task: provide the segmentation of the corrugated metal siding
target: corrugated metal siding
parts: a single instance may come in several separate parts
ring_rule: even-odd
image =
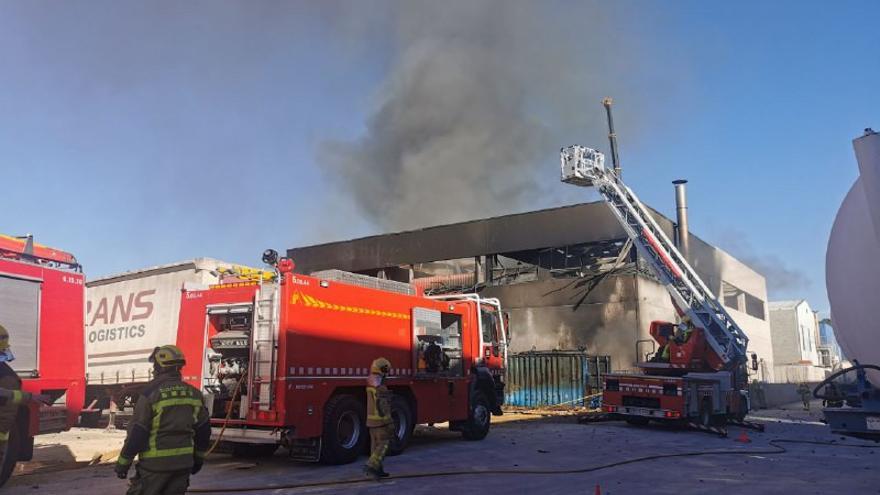
[[[585,397],[599,390],[602,375],[610,370],[610,361],[608,356],[591,356],[579,351],[556,351],[538,352],[532,351],[509,356],[506,371],[506,394],[505,403],[512,406],[529,407],[551,406],[580,407],[585,406]]]

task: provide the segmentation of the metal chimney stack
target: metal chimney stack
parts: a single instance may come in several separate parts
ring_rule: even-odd
[[[677,247],[685,259],[689,259],[689,236],[688,221],[686,187],[687,180],[682,179],[673,181],[675,192],[676,212],[677,216],[676,243]]]

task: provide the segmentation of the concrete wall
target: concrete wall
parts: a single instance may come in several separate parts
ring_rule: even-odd
[[[774,345],[773,350],[774,361],[780,365],[799,362],[801,360],[800,343],[797,327],[797,321],[796,312],[792,309],[770,309],[770,320],[772,336]]]
[[[775,378],[777,383],[786,383],[817,382],[824,380],[829,373],[830,375],[830,369],[806,364],[792,364],[788,365],[775,365]]]
[[[802,301],[796,305],[771,307],[770,312],[770,320],[773,337],[773,346],[775,365],[805,364],[819,365],[817,336],[818,332],[815,315],[806,301]]]
[[[751,409],[773,408],[785,405],[789,405],[800,410],[801,396],[797,391],[799,383],[765,383],[760,385],[760,390],[754,386],[749,387],[753,403]],[[817,385],[820,380],[813,382],[807,382],[811,390]],[[760,404],[761,400],[760,395],[763,390],[763,404]]]

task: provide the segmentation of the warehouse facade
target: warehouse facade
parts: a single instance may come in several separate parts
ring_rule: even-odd
[[[295,260],[298,272],[305,273],[334,268],[413,283],[424,288],[427,293],[477,292],[486,297],[498,297],[510,314],[511,352],[534,350],[584,350],[592,355],[611,355],[613,369],[634,369],[634,364],[656,349],[647,331],[651,320],[675,321],[675,312],[667,292],[640,258],[604,202],[594,202],[299,248],[289,249],[287,255]],[[723,251],[688,233],[690,262],[750,338],[749,352],[757,354],[760,366],[753,379],[772,381],[773,357],[768,319],[765,277]],[[651,209],[659,224],[672,239],[676,231],[674,222]]]

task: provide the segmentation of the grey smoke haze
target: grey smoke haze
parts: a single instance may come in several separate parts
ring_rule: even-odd
[[[721,239],[720,245],[731,254],[764,276],[766,280],[768,294],[771,299],[787,297],[803,297],[803,293],[812,285],[810,279],[803,271],[787,266],[785,262],[777,256],[757,253],[754,247],[746,240],[744,233],[730,232]]]
[[[598,6],[567,6],[564,17],[551,5],[529,2],[484,1],[480,2],[400,3],[393,19],[393,55],[388,73],[377,95],[375,109],[366,122],[363,134],[354,140],[331,140],[322,145],[319,157],[344,196],[350,196],[358,209],[380,228],[395,230],[477,218],[548,205],[561,194],[574,194],[556,188],[555,166],[560,146],[592,137],[604,145],[605,123],[599,99],[606,92],[621,88],[613,74],[612,55],[621,55],[609,46],[615,33]]]

